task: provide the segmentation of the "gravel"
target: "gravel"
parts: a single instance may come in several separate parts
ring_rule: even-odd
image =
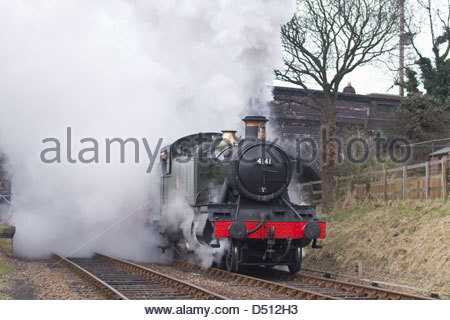
[[[94,287],[69,269],[56,263],[52,260],[30,260],[8,257],[0,252],[0,262],[11,267],[14,271],[0,273],[0,298],[15,299],[42,299],[55,300],[106,299],[103,295]],[[198,269],[169,265],[162,265],[150,263],[139,263],[142,265],[212,291],[232,299],[252,299],[265,300],[290,299],[286,295],[273,292],[268,289],[251,287],[229,279],[214,278]]]
[[[49,260],[30,260],[8,257],[0,252],[0,261],[14,269],[12,272],[0,273],[0,297],[10,299],[38,299],[61,300],[100,299],[104,299],[104,296],[88,283],[66,268],[55,264]]]
[[[235,281],[226,279],[212,278],[210,275],[203,273],[199,270],[194,270],[189,268],[171,265],[162,265],[147,263],[139,263],[141,265],[166,274],[212,291],[232,299],[253,300],[279,300],[292,299],[286,295],[273,292],[268,289],[251,287],[247,285],[241,284]]]

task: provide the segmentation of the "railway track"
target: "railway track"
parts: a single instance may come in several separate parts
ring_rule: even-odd
[[[268,290],[280,296],[284,296],[285,299],[319,300],[341,300],[343,297],[329,295],[325,290],[318,290],[312,291],[307,288],[302,288],[302,287],[277,281],[278,282],[271,281],[257,277],[241,274],[229,272],[221,269],[213,268],[204,269],[197,265],[181,260],[174,260],[174,265],[179,267],[202,272],[216,279],[229,280],[238,283],[242,286],[248,286],[256,290],[261,289]]]
[[[68,266],[82,277],[89,281],[109,299],[224,299],[228,299],[227,297],[152,269],[131,262],[96,253],[93,258],[66,258],[55,255],[58,263]],[[199,271],[213,278],[235,283],[242,287],[248,287],[256,290],[261,289],[273,292],[276,296],[288,299],[324,300],[359,299],[423,300],[428,299],[423,297],[331,279],[301,274],[293,274],[276,269],[258,268],[253,268],[251,275],[232,273],[221,269],[213,268],[204,269],[197,265],[182,260],[174,260],[174,265],[183,269]]]
[[[285,290],[284,287],[289,287],[287,293],[294,296],[299,299],[345,299],[358,300],[375,299],[390,300],[429,300],[429,298],[378,288],[361,285],[342,281],[300,274],[295,274],[275,269],[270,269],[262,268],[252,268],[251,276],[232,273],[227,271],[215,268],[210,268],[203,270],[212,276],[228,277],[238,281],[253,283],[256,286],[271,286],[276,291]],[[175,260],[176,265],[192,268],[201,269],[201,267],[185,261]],[[293,289],[298,290],[296,295]]]
[[[216,293],[148,268],[120,259],[96,253],[94,257],[90,258],[65,258],[55,254],[54,257],[58,263],[65,265],[90,282],[109,299],[119,299],[123,300],[136,299],[200,299],[205,300],[212,299],[224,300],[228,298]]]
[[[329,290],[329,294],[335,296],[341,296],[345,299],[360,299],[383,300],[432,300],[432,299],[411,294],[405,293],[374,287],[338,280],[313,276],[300,273],[294,274],[284,271],[275,269],[271,270],[268,270],[264,268],[259,268],[254,270],[261,277],[272,279],[293,285],[305,286],[314,290],[314,288],[325,288]]]

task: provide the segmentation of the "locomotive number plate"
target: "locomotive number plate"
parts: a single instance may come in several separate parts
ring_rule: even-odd
[[[272,163],[272,159],[270,158],[258,158],[256,162],[256,163],[261,164],[271,165]]]

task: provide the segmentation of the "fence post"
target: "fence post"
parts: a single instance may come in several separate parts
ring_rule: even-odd
[[[441,170],[442,172],[441,176],[442,192],[442,199],[445,201],[447,197],[448,189],[447,173],[448,163],[448,159],[447,155],[444,155],[442,158]]]
[[[370,182],[366,182],[365,187],[365,192],[366,198],[370,200],[371,198],[370,187],[371,189],[371,184]]]
[[[403,189],[402,187],[403,195],[403,199],[406,199],[407,197],[407,170],[405,165],[402,166],[403,172],[402,179]]]
[[[360,261],[359,259],[357,263],[358,277],[361,279],[363,276],[363,267],[361,259]]]
[[[425,186],[426,200],[429,200],[430,198],[430,161],[427,161],[426,164],[425,169],[426,167],[425,174]]]
[[[386,166],[384,166],[383,179],[383,195],[384,201],[387,201],[387,170]]]
[[[340,182],[339,184],[340,180],[338,175],[336,178],[336,186],[335,191],[336,189],[335,196],[335,200],[336,202],[339,198],[339,192]]]

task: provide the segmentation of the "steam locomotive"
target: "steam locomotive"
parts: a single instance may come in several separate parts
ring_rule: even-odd
[[[161,169],[161,210],[159,220],[159,228],[164,240],[161,246],[163,250],[171,247],[178,256],[185,256],[197,246],[207,246],[211,248],[226,248],[221,261],[228,271],[237,272],[244,266],[259,265],[268,267],[285,264],[293,274],[301,269],[302,257],[302,249],[312,243],[312,248],[320,248],[316,240],[325,238],[325,222],[319,222],[315,206],[294,204],[290,199],[288,189],[293,172],[293,162],[283,148],[266,140],[266,118],[259,116],[246,116],[245,121],[245,137],[241,139],[236,138],[235,131],[201,133],[183,137],[172,144],[161,149],[160,159]],[[188,222],[183,222],[185,229],[175,228],[170,221],[171,203],[177,196],[184,199],[193,213]]]

